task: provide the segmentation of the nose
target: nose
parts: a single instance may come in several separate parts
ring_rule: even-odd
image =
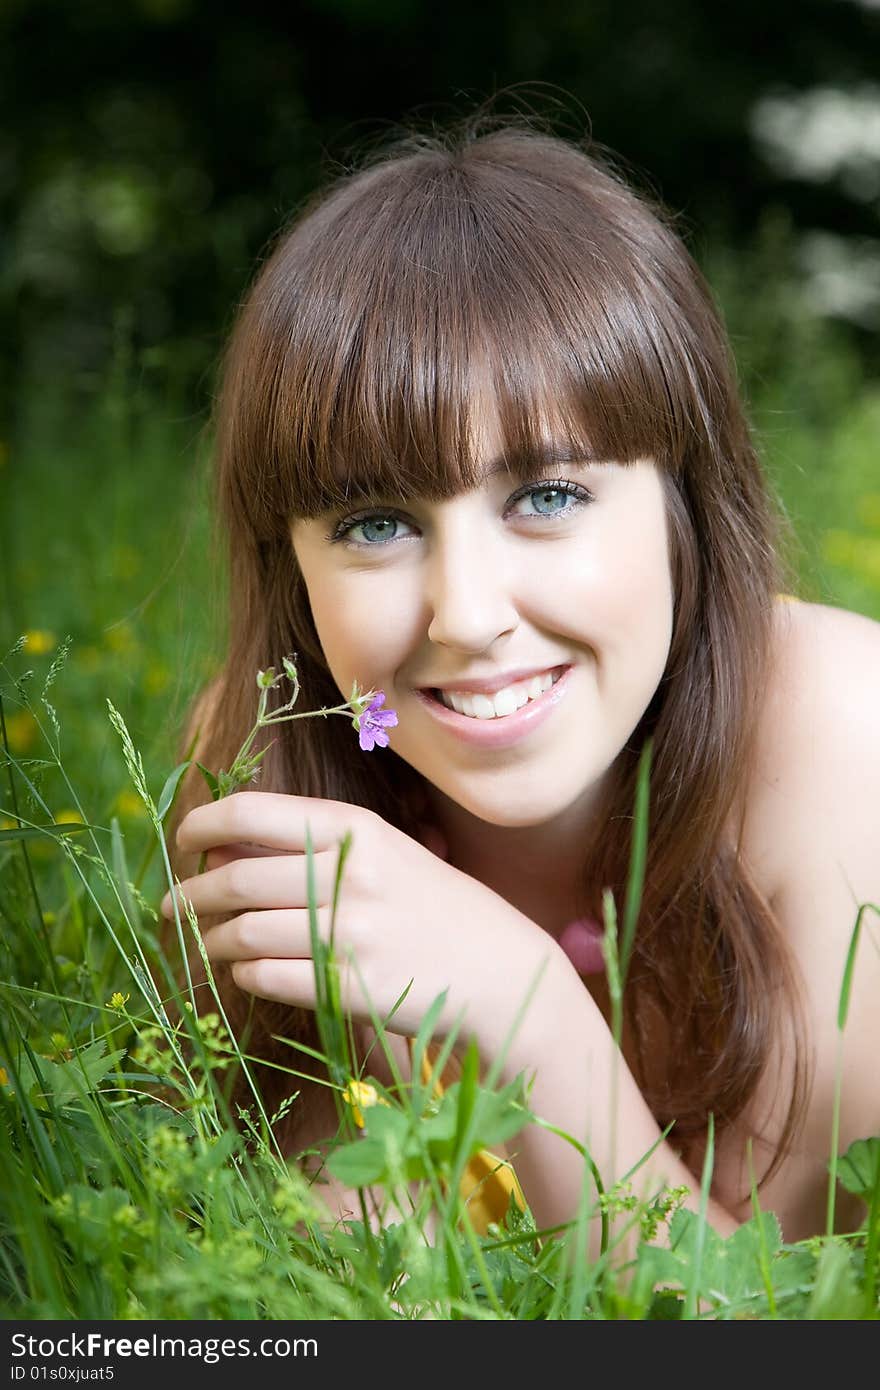
[[[517,626],[518,617],[509,570],[509,556],[504,558],[483,529],[459,526],[436,536],[434,548],[429,560],[428,600],[431,613],[427,636],[435,644],[473,653],[487,651],[498,638],[510,632]]]

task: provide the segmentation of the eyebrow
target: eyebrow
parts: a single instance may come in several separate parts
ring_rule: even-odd
[[[512,454],[499,454],[489,461],[481,471],[477,486],[505,473],[523,482],[531,479],[545,467],[556,465],[594,465],[599,461],[585,448],[550,442]],[[346,499],[349,504],[382,500],[391,495],[378,486],[375,479],[367,477],[353,469],[345,478]]]
[[[524,479],[533,474],[535,470],[551,464],[574,464],[589,465],[597,461],[587,450],[556,443],[547,443],[536,448],[527,450],[517,455],[499,455],[488,463],[483,472],[483,479],[487,480],[501,473],[509,472]]]

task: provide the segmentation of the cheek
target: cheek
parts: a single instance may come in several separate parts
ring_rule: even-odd
[[[331,674],[342,692],[349,692],[354,678],[363,686],[386,685],[406,651],[412,620],[405,597],[387,575],[347,575],[337,583],[323,582],[310,602],[316,628]]]
[[[310,600],[315,627],[330,671],[341,690],[348,690],[360,663],[361,646],[369,644],[371,632],[368,612],[363,611],[346,590],[346,586],[323,582],[313,594],[310,590]]]
[[[634,540],[631,530],[624,538],[607,533],[588,544],[576,543],[564,552],[560,551],[542,561],[540,581],[536,580],[535,567],[529,567],[528,592],[546,608],[553,607],[559,616],[566,615],[572,623],[609,623],[615,627],[624,619],[631,625],[641,606],[646,605],[654,609],[667,603],[671,588],[671,577],[664,540],[648,535]]]
[[[631,680],[646,694],[653,692],[666,667],[672,636],[674,616],[674,597],[664,514],[651,511],[642,526],[629,533],[608,566],[609,588],[607,608],[608,620],[603,622],[608,648]]]
[[[650,512],[638,526],[633,524],[633,516],[621,515],[596,530],[594,536],[554,555],[540,588],[532,590],[535,600],[541,593],[540,609],[532,607],[533,622],[553,625],[554,630],[593,649],[601,665],[618,654],[638,652],[648,666],[664,665],[672,633],[673,611],[672,577],[668,557],[664,514]]]

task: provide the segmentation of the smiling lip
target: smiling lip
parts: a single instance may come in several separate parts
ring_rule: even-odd
[[[542,675],[549,671],[555,671],[563,669],[558,663],[552,666],[525,668],[504,673],[491,678],[482,679],[461,678],[456,681],[448,681],[421,688],[426,694],[434,690],[449,692],[493,695],[506,687],[529,679],[537,675]]]
[[[568,690],[571,666],[564,666],[558,680],[552,687],[511,714],[500,718],[480,719],[461,714],[447,707],[428,690],[418,688],[415,692],[433,718],[462,741],[477,747],[502,749],[513,745],[541,726],[551,715]],[[476,693],[491,693],[504,687],[497,682],[482,683],[482,690],[478,691],[475,686],[434,687],[433,689],[472,690]],[[510,684],[511,678],[508,674],[504,679]],[[531,670],[528,675],[541,673]],[[542,668],[555,671],[561,668]]]

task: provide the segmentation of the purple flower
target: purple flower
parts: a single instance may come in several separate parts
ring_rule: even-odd
[[[359,745],[365,751],[372,751],[375,746],[385,747],[389,746],[389,736],[385,730],[398,724],[398,717],[392,709],[382,710],[386,695],[380,690],[361,714],[354,721],[359,733]]]

